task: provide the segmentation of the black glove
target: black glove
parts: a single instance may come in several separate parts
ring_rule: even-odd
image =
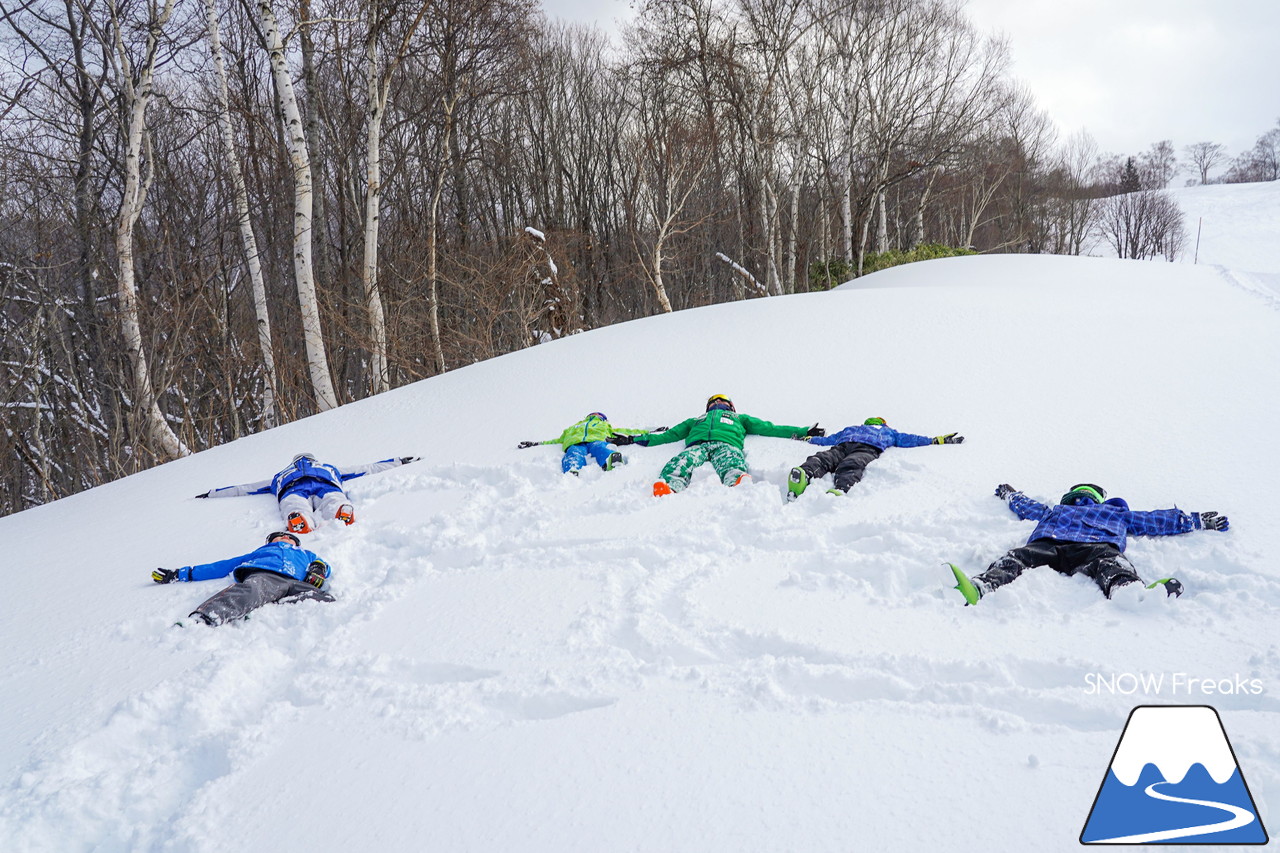
[[[995,496],[1003,500],[1008,500],[1017,490],[1009,484],[999,484],[995,490]]]
[[[820,427],[816,422],[812,427],[809,428],[805,434],[808,437],[824,437],[826,433],[825,429]]]
[[[162,568],[158,568],[153,571],[151,576],[154,582],[161,584],[167,584],[179,580],[179,572],[175,570],[170,570]]]
[[[608,440],[609,443],[620,446],[635,444],[636,440],[634,436],[617,433],[613,433]]]
[[[421,457],[408,456],[404,456],[399,458],[399,462],[403,465],[412,463],[413,462],[419,461]]]
[[[1229,521],[1227,517],[1212,511],[1193,513],[1193,520],[1195,527],[1210,530],[1225,531],[1229,529]]]
[[[522,441],[517,445],[518,449],[525,449],[541,445],[540,442],[532,441]]]
[[[304,578],[307,583],[317,588],[319,588],[323,586],[330,573],[330,567],[323,561],[317,559],[309,564],[307,573]]]
[[[202,493],[195,496],[193,496],[197,499],[201,499],[208,498],[210,494],[206,493]]]
[[[958,444],[963,443],[965,437],[953,432],[948,434],[932,438],[932,444]]]

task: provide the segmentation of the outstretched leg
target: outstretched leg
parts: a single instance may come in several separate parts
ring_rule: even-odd
[[[350,498],[339,488],[312,499],[317,503],[317,513],[320,518],[327,519],[336,518],[349,525],[354,522],[354,510]]]
[[[1117,547],[1108,543],[1098,543],[1080,547],[1080,553],[1074,556],[1079,562],[1072,573],[1078,572],[1094,580],[1107,598],[1111,598],[1114,591],[1120,587],[1132,583],[1141,583],[1141,579],[1132,564]]]
[[[575,474],[586,464],[587,456],[587,445],[583,444],[574,444],[565,450],[561,462],[562,472]]]
[[[836,470],[847,454],[857,446],[857,442],[847,442],[835,445],[810,456],[799,466],[810,479],[816,479]]]
[[[317,526],[316,519],[312,512],[312,503],[310,498],[306,495],[298,493],[287,493],[279,499],[279,506],[281,515],[285,520],[287,529],[296,533],[308,533],[314,531]]]
[[[604,470],[608,470],[612,467],[610,461],[616,449],[604,441],[596,441],[585,446],[592,459]],[[622,454],[618,454],[619,460]]]
[[[672,491],[679,492],[687,487],[693,471],[709,460],[708,442],[689,446],[668,461],[661,471],[661,480],[668,484]]]
[[[874,446],[865,444],[854,444],[852,450],[846,454],[844,458],[834,470],[834,487],[843,492],[847,492],[862,479],[868,464],[880,456],[882,451]]]
[[[729,486],[735,486],[747,472],[747,465],[743,451],[727,443],[721,442],[707,442],[710,447],[708,454],[710,462],[724,485]]]
[[[266,604],[284,600],[292,602],[309,598],[324,601],[334,601],[332,596],[301,581],[268,571],[257,571],[251,573],[242,581],[223,589],[197,607],[190,615],[198,616],[211,625],[218,625],[243,617],[253,610]]]
[[[1022,547],[1011,550],[989,565],[985,571],[971,579],[983,594],[1016,580],[1022,573],[1028,569],[1044,565],[1051,565],[1055,562],[1057,548],[1046,540],[1036,540]]]

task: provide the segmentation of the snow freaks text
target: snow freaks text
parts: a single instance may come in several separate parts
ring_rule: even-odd
[[[1161,694],[1191,696],[1230,695],[1261,695],[1264,691],[1262,681],[1255,677],[1247,677],[1237,673],[1231,677],[1218,679],[1197,677],[1182,672],[1168,673],[1086,673],[1084,678],[1086,693],[1090,695],[1156,695]]]

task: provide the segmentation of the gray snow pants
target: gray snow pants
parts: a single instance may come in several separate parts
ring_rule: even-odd
[[[1046,565],[1065,575],[1083,574],[1095,581],[1106,597],[1110,598],[1113,590],[1123,585],[1142,581],[1133,566],[1115,545],[1108,543],[1085,543],[1051,539],[1036,539],[1019,548],[1011,550],[991,564],[984,572],[973,579],[981,581],[991,590],[1015,580],[1024,571],[1033,567]]]
[[[302,581],[267,570],[248,572],[243,580],[223,589],[198,606],[190,615],[202,619],[213,626],[244,617],[253,610],[270,603],[293,603],[307,599],[331,602],[335,600],[333,596]]]
[[[834,487],[846,493],[862,479],[867,465],[879,457],[883,451],[873,445],[857,442],[845,442],[819,452],[807,458],[801,467],[811,479],[819,478],[828,473],[834,473]]]

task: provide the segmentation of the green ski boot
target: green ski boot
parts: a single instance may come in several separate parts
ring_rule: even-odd
[[[1146,589],[1153,589],[1159,585],[1163,585],[1165,589],[1167,596],[1180,597],[1183,591],[1183,586],[1179,580],[1172,577],[1156,580],[1150,584],[1146,585]]]
[[[965,599],[967,606],[976,604],[982,596],[981,590],[954,564],[948,563],[957,581],[957,585],[954,588],[961,592]]]
[[[803,468],[797,467],[790,470],[788,478],[788,495],[787,500],[792,501],[798,498],[805,490],[809,483],[809,477]]]

